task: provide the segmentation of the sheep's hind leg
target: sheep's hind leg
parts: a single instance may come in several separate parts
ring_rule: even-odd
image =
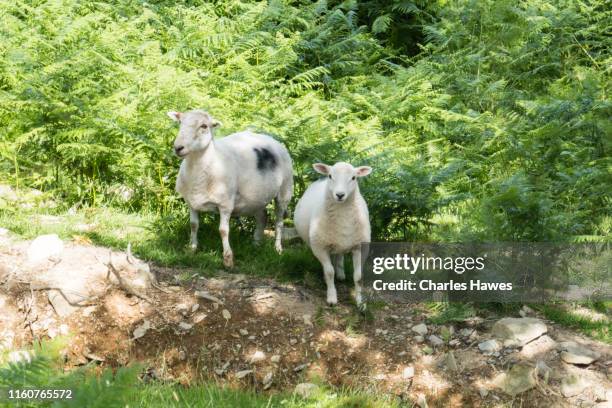
[[[341,253],[337,255],[333,255],[333,258],[332,256],[334,266],[336,279],[340,281],[344,281],[345,279],[344,262],[344,257]]]
[[[257,244],[261,243],[263,236],[265,227],[267,223],[267,212],[265,207],[255,215],[256,219],[256,228],[254,234],[254,242]]]
[[[191,230],[190,239],[190,244],[189,248],[193,251],[197,249],[198,244],[198,240],[197,235],[199,227],[199,213],[195,210],[190,208],[190,226]]]
[[[223,262],[225,267],[230,268],[234,267],[233,253],[229,241],[229,223],[231,214],[231,210],[219,209],[220,215],[220,223],[219,230],[222,241],[223,249]]]
[[[289,199],[282,199],[278,197],[275,200],[275,248],[278,253],[282,253],[282,236],[284,220],[284,217],[286,213]]]
[[[329,305],[333,305],[337,304],[337,294],[334,282],[334,268],[332,263],[328,252],[322,249],[312,247],[313,252],[315,256],[321,263],[323,267],[324,273],[324,278],[326,283],[327,289],[327,302]]]

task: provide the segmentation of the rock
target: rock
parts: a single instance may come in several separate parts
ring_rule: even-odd
[[[422,336],[424,336],[426,333],[427,335],[428,330],[427,326],[425,324],[421,323],[412,327],[412,331],[413,331]]]
[[[197,324],[204,320],[206,316],[207,315],[203,313],[199,313],[193,317],[193,323],[196,324]]]
[[[281,356],[279,355],[273,355],[270,359],[271,362],[274,363],[279,363],[281,359]]]
[[[525,345],[520,352],[521,356],[529,359],[540,355],[543,355],[556,348],[557,343],[547,335],[544,335]]]
[[[146,319],[141,325],[137,326],[133,332],[133,339],[137,339],[143,337],[150,328],[150,322]]]
[[[478,346],[479,350],[486,354],[491,354],[501,349],[500,345],[496,340],[492,339],[479,343]]]
[[[297,342],[297,339],[291,338],[289,341],[290,345],[294,345],[297,344],[298,340]]]
[[[236,373],[236,377],[237,379],[241,379],[253,373],[253,370],[249,370],[251,369],[247,370],[243,370]]]
[[[299,372],[303,370],[308,367],[308,363],[304,363],[304,364],[299,365],[294,368],[293,371],[295,372]]]
[[[529,342],[539,337],[543,334],[547,332],[547,327],[541,320],[534,318],[526,318],[505,318],[501,319],[495,323],[492,329],[492,334],[503,342],[504,346],[508,347],[513,346],[523,346]]]
[[[536,364],[536,374],[543,379],[544,383],[546,383],[547,384],[552,373],[552,369],[543,361],[542,360],[538,360]]]
[[[196,303],[197,304],[193,304],[191,308],[191,313],[194,313],[199,309],[200,305]]]
[[[36,264],[47,260],[53,257],[60,257],[64,249],[63,243],[59,238],[57,234],[40,235],[31,242],[27,250],[27,259],[29,263]]]
[[[311,315],[307,314],[305,314],[302,316],[304,324],[308,326],[313,326],[313,324],[311,320]]]
[[[443,363],[446,368],[451,371],[456,371],[458,370],[458,366],[456,360],[452,351],[449,351],[445,356],[443,360]]]
[[[11,186],[2,184],[1,186],[0,184],[0,198],[2,198],[8,201],[16,201],[18,200],[18,196],[15,191]]]
[[[225,320],[230,320],[231,318],[231,314],[227,309],[223,309],[222,311],[222,315]]]
[[[461,341],[457,339],[451,339],[453,340],[449,341],[449,345],[453,347],[456,347],[460,345],[461,343]]]
[[[319,388],[316,384],[310,383],[299,383],[301,384],[297,384],[294,390],[294,393],[305,399],[307,399],[311,398],[317,393]]]
[[[536,380],[535,369],[527,365],[517,364],[511,368],[511,370],[507,373],[502,373],[495,377],[493,381],[494,385],[510,396],[515,396],[536,386]]]
[[[221,367],[214,370],[217,375],[221,376],[225,373],[227,369],[230,365],[230,362],[228,361]]]
[[[188,331],[192,329],[193,327],[193,325],[189,323],[185,322],[180,322],[178,325],[179,328],[184,331]]]
[[[47,296],[49,301],[57,315],[61,317],[66,317],[70,315],[75,312],[78,308],[77,306],[73,306],[61,295],[59,291],[55,290],[51,290],[47,292]]]
[[[269,371],[264,377],[262,381],[263,386],[264,384],[264,389],[268,389],[272,384],[273,380],[273,372]]]
[[[196,297],[212,301],[213,302],[219,304],[223,304],[225,303],[218,298],[210,294],[206,291],[197,291],[194,293]]]
[[[561,342],[560,345],[560,349],[564,351],[561,352],[561,359],[566,362],[572,364],[587,365],[597,360],[602,356],[596,352],[574,342]]]
[[[478,390],[479,394],[483,399],[486,398],[489,393],[489,392],[486,388],[482,387],[479,387]]]
[[[440,338],[439,337],[434,335],[430,335],[428,338],[429,342],[434,346],[436,347],[441,346],[444,344],[444,341]]]
[[[415,336],[414,338],[415,342],[419,343],[423,343],[424,341],[424,337],[419,335],[420,336]]]
[[[89,317],[97,310],[97,306],[89,306],[82,309],[82,315],[85,317]]]
[[[408,366],[404,368],[402,372],[402,378],[405,379],[409,379],[414,377],[414,367],[412,366]]]
[[[249,355],[248,361],[252,364],[254,364],[265,360],[266,358],[266,356],[264,352],[259,350],[256,350],[250,357]]]
[[[464,328],[459,331],[459,335],[463,337],[470,337],[475,330],[471,328]]]
[[[560,388],[562,395],[567,398],[575,396],[580,394],[590,385],[588,381],[583,377],[585,376],[580,376],[575,373],[571,373],[563,378]]]
[[[83,355],[89,360],[93,361],[104,362],[105,360],[104,358],[92,353],[84,353]]]
[[[425,395],[423,394],[419,394],[417,398],[416,405],[420,408],[428,408],[428,406]]]
[[[248,334],[248,330],[244,329],[239,329],[239,332],[241,336],[247,336]]]

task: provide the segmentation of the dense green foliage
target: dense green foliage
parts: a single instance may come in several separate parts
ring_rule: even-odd
[[[610,194],[610,31],[612,16],[604,0],[450,1],[243,2],[235,0],[213,2],[109,2],[60,0],[19,2],[0,0],[0,177],[15,185],[55,191],[67,205],[114,205],[166,214],[186,211],[172,188],[179,163],[169,148],[177,130],[164,112],[204,107],[224,123],[220,137],[249,126],[275,135],[286,143],[295,160],[296,198],[314,177],[311,162],[344,160],[373,166],[375,170],[362,187],[370,206],[374,233],[378,239],[493,240],[602,240],[609,236],[612,226]],[[126,203],[119,198],[122,185],[135,192]]]

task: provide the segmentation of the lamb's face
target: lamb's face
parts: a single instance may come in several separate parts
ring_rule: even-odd
[[[174,151],[176,155],[182,158],[193,152],[197,152],[206,149],[212,139],[212,129],[220,125],[220,123],[214,119],[206,112],[199,110],[195,110],[184,113],[178,112],[168,112],[168,116],[174,120],[180,123],[179,133],[174,143]]]
[[[328,177],[327,184],[327,195],[337,202],[343,202],[348,200],[354,193],[357,186],[357,178],[366,176],[372,172],[371,167],[365,166],[354,168],[351,164],[343,162],[339,162],[331,166],[317,162],[313,166],[316,171]]]

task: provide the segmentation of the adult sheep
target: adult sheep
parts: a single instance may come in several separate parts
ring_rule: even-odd
[[[362,255],[361,244],[370,242],[371,230],[367,205],[359,190],[357,179],[371,174],[372,168],[367,166],[354,167],[348,163],[340,162],[331,166],[320,163],[313,164],[315,170],[326,177],[313,183],[299,200],[294,213],[294,224],[299,235],[311,248],[314,255],[322,264],[327,290],[327,303],[333,305],[337,303],[337,294],[334,283],[334,275],[340,280],[344,280],[344,254],[351,252],[354,269],[353,276],[355,287],[355,300],[358,306],[362,306],[361,282],[362,274]]]
[[[221,124],[205,111],[195,110],[187,112],[167,112],[170,118],[180,123],[179,133],[174,143],[174,152],[182,161],[176,183],[176,190],[186,201],[190,209],[191,241],[190,246],[194,251],[198,246],[199,211],[219,211],[220,221],[219,231],[222,239],[224,265],[229,268],[233,267],[233,254],[229,241],[229,220],[231,215],[254,215],[256,219],[255,242],[261,241],[267,220],[266,206],[273,198],[275,202],[275,247],[278,252],[282,251],[281,239],[284,216],[293,191],[293,176],[292,161],[286,148],[272,137],[248,131],[239,132],[220,139],[213,139],[213,130]]]

